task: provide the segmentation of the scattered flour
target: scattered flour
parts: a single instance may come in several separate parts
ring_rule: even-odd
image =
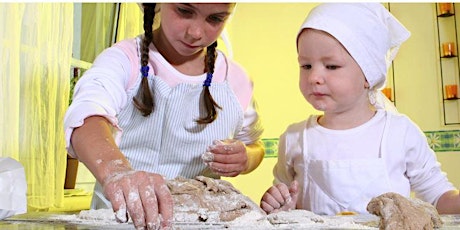
[[[265,229],[269,230],[274,229],[362,229],[379,229],[377,228],[355,223],[350,216],[320,216],[306,210],[291,210],[267,215],[263,215],[258,212],[249,212],[229,222],[196,222],[196,216],[201,214],[179,213],[175,213],[174,220],[173,229],[242,229],[261,230]],[[128,229],[133,229],[134,227],[131,220],[126,223],[118,223],[115,218],[115,213],[110,209],[100,209],[96,210],[82,210],[79,214],[69,215],[56,215],[51,218],[52,220],[78,224],[83,224],[95,226],[116,226],[120,227],[124,226]],[[216,215],[216,212],[205,213],[211,216]]]
[[[247,218],[247,216],[240,217],[240,218],[227,224],[226,227],[232,229],[379,229],[372,227],[359,224],[354,222],[352,218],[341,216],[320,216],[306,210],[293,210],[289,211],[284,211],[254,218]]]
[[[112,209],[100,209],[96,210],[82,210],[79,214],[65,215],[54,215],[50,217],[50,220],[56,221],[60,221],[78,224],[83,224],[101,226],[105,226],[116,225],[120,224],[115,220],[115,214]],[[129,222],[130,225],[133,222]]]
[[[267,215],[249,198],[243,195],[228,182],[220,180],[200,176],[194,179],[177,178],[166,182],[173,197],[175,205],[174,210],[173,229],[246,229],[250,230],[267,229],[378,229],[356,223],[348,216],[321,216],[305,210],[294,210],[275,213]],[[69,215],[57,215],[53,217],[53,221],[61,221],[73,223],[97,226],[114,226],[132,229],[134,228],[131,218],[127,223],[117,223],[116,218],[126,213],[126,209],[115,214],[112,209],[99,209],[97,210],[83,210],[79,214]],[[129,198],[137,198],[130,194]]]

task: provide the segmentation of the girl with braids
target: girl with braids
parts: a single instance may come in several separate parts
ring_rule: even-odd
[[[126,223],[128,213],[137,228],[145,227],[152,229],[169,225],[172,217],[173,204],[171,195],[165,184],[165,179],[173,179],[179,176],[191,178],[201,175],[216,178],[223,176],[231,177],[250,172],[256,168],[264,157],[264,151],[260,139],[262,128],[253,97],[252,83],[242,68],[216,49],[217,40],[236,4],[226,3],[195,3],[185,4],[173,3],[151,4],[143,3],[145,33],[137,37],[119,42],[99,55],[92,66],[77,83],[72,103],[66,114],[65,121],[67,148],[69,154],[84,163],[97,179],[91,209],[112,207],[118,220]],[[159,27],[153,30],[153,24],[158,14],[161,18]]]

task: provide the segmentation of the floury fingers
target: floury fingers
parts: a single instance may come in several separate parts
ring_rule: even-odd
[[[201,156],[201,158],[206,165],[210,164],[209,163],[214,161],[214,154],[208,151],[204,153]]]
[[[212,145],[208,147],[206,152],[201,155],[201,158],[205,164],[209,166],[209,163],[214,161],[214,155],[211,151],[217,148],[217,146],[224,146],[224,150],[225,150],[228,152],[232,150],[233,148],[230,146],[228,146],[232,143],[234,143],[230,140],[214,140]]]

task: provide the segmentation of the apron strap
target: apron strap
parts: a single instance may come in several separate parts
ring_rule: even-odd
[[[384,158],[386,155],[387,150],[386,147],[387,139],[387,135],[391,121],[391,117],[388,113],[390,112],[386,110],[383,110],[385,114],[385,122],[381,140],[379,154],[380,158]]]
[[[219,51],[217,52],[221,55],[222,55],[225,62],[226,67],[225,74],[225,81],[227,81],[228,74],[229,70],[229,66],[227,57],[226,56],[223,52]]]

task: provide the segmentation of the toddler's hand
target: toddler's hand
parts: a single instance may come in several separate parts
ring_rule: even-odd
[[[296,206],[298,195],[298,181],[293,181],[289,187],[286,184],[282,183],[274,185],[268,189],[262,197],[260,207],[268,214],[277,212],[282,211],[286,211],[291,210],[296,208]]]
[[[202,155],[203,160],[214,173],[221,176],[232,177],[236,176],[247,169],[248,165],[248,159],[245,144],[240,141],[231,139],[221,141],[219,140],[214,141],[212,145],[208,147],[207,152]]]
[[[157,229],[170,226],[173,216],[173,200],[169,190],[162,176],[158,174],[155,174],[142,171],[126,171],[115,173],[104,181],[103,186],[104,193],[111,203],[116,216],[117,221],[124,223],[128,221],[128,213],[132,220],[136,229]]]

